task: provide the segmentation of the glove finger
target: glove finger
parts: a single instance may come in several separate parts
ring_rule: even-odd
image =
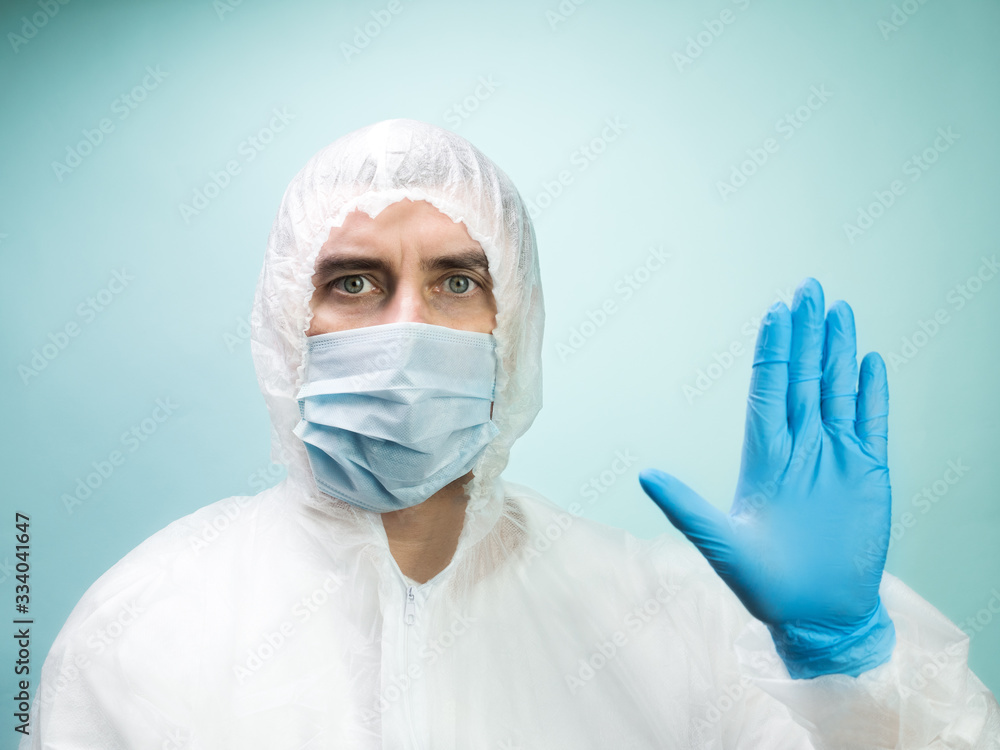
[[[639,481],[644,490],[662,510],[670,522],[688,538],[717,570],[728,569],[733,553],[733,533],[726,514],[713,506],[681,481],[666,473],[655,469],[645,469],[639,473]]]
[[[887,439],[889,398],[886,372],[884,362],[878,353],[870,352],[861,360],[855,429],[856,436],[861,440],[868,452],[883,464],[887,465]]]
[[[791,349],[789,367],[788,411],[790,428],[794,441],[818,428],[820,417],[820,385],[825,328],[824,321],[824,300],[822,287],[816,279],[808,278],[800,284],[793,299]]]
[[[852,426],[856,418],[858,370],[856,355],[856,336],[853,312],[847,302],[837,301],[831,306],[826,318],[821,389],[821,413],[824,424],[830,428],[837,429]]]
[[[792,328],[791,314],[783,302],[777,302],[769,309],[762,322],[757,337],[747,408],[745,440],[755,453],[760,453],[760,448],[773,446],[787,434],[788,428],[787,398],[788,394],[788,373]]]

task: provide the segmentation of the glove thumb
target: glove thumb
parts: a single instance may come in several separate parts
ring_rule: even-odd
[[[649,497],[658,505],[672,524],[686,536],[717,571],[728,570],[734,551],[733,547],[734,535],[727,515],[709,503],[697,493],[682,482],[671,475],[655,469],[644,469],[639,474],[640,484]]]

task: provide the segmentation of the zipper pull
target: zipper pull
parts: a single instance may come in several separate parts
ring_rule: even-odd
[[[415,600],[415,587],[411,585],[407,587],[406,596],[406,600],[404,610],[404,620],[407,625],[413,625],[415,622],[416,609]]]

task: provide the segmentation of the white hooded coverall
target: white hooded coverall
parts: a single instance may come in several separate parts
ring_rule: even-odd
[[[570,513],[528,489],[501,479],[512,443],[529,427],[541,405],[542,296],[534,233],[526,208],[509,178],[466,140],[439,127],[411,120],[387,120],[350,133],[317,153],[291,181],[271,231],[252,313],[252,355],[273,425],[272,458],[287,466],[287,479],[255,496],[227,498],[182,518],[147,539],[97,580],[76,606],[47,656],[22,750],[162,750],[285,749],[500,750],[722,748],[1000,748],[1000,710],[994,697],[967,667],[968,637],[897,579],[885,574],[880,592],[896,626],[898,642],[890,662],[860,675],[790,680],[762,623],[754,620],[691,545],[663,536],[650,542]],[[315,258],[331,230],[356,208],[373,215],[402,198],[428,201],[465,228],[487,254],[497,307],[497,384],[493,420],[501,430],[474,467],[464,525],[453,560],[424,585],[405,578],[391,555],[380,517],[318,491],[301,441],[294,436]]]

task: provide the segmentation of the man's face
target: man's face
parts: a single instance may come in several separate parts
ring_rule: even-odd
[[[385,208],[374,220],[362,211],[349,213],[342,226],[333,228],[317,259],[313,279],[315,289],[311,301],[313,316],[307,336],[394,322],[420,322],[462,330],[491,333],[495,326],[496,307],[486,257],[479,243],[471,239],[463,223],[456,223],[428,202],[404,199]]]

